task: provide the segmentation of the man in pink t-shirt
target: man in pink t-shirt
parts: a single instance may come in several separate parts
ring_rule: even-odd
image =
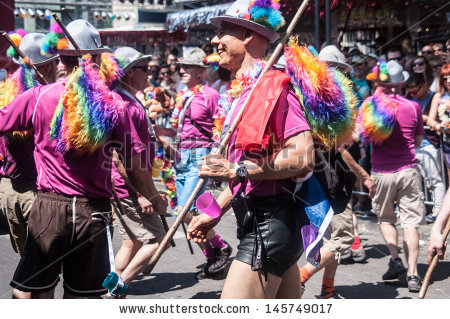
[[[425,214],[424,197],[421,187],[421,177],[415,154],[415,148],[420,146],[424,133],[422,116],[420,106],[416,103],[400,96],[402,87],[409,76],[396,61],[391,61],[387,63],[389,78],[386,82],[379,82],[384,93],[389,94],[387,98],[397,105],[396,120],[391,135],[379,144],[372,144],[372,176],[377,187],[375,196],[373,200],[373,206],[378,218],[382,235],[385,240],[391,255],[388,271],[382,277],[383,281],[395,279],[406,270],[398,254],[398,235],[396,226],[397,218],[400,218],[400,225],[403,230],[404,243],[408,267],[407,276],[409,291],[414,292],[419,291],[421,281],[417,271],[417,263],[419,244],[418,226],[423,223]],[[397,217],[394,208],[395,203],[399,210]]]
[[[208,66],[204,62],[206,55],[202,49],[194,49],[185,56],[180,65],[181,80],[187,88],[187,92],[177,94],[177,106],[172,116],[178,125],[176,130],[165,130],[166,132],[174,134],[180,159],[176,166],[176,186],[178,211],[180,211],[187,201],[199,180],[198,174],[203,157],[211,152],[213,141],[213,129],[214,117],[219,114],[220,110],[218,103],[220,97],[217,91],[203,84]],[[231,254],[231,246],[218,235],[212,228],[208,235],[208,241],[199,245],[207,261],[197,278],[211,277],[224,269]],[[189,223],[193,216],[197,214],[195,202],[183,222]],[[198,194],[203,194],[207,184]]]
[[[264,88],[259,91],[263,95],[270,91],[270,101],[268,97],[255,96],[257,103],[251,104],[248,113],[258,124],[264,121],[257,133],[270,138],[264,140],[266,144],[271,137],[273,144],[256,151],[245,150],[237,145],[240,140],[239,132],[246,130],[248,123],[243,120],[233,133],[226,153],[227,159],[219,155],[207,156],[202,164],[199,176],[229,182],[229,186],[219,195],[218,202],[222,210],[221,216],[214,219],[205,214],[195,217],[190,224],[188,230],[189,237],[198,242],[205,239],[207,231],[219,223],[223,214],[232,206],[237,219],[239,244],[237,253],[228,273],[221,298],[301,298],[299,271],[297,262],[303,251],[300,229],[300,213],[296,212],[292,194],[296,184],[290,179],[296,176],[308,174],[313,169],[314,157],[313,140],[299,102],[291,85],[285,79],[286,75],[278,71],[270,71],[270,80],[264,75]],[[249,94],[252,85],[262,69],[261,60],[265,53],[268,43],[277,40],[279,36],[275,29],[259,23],[249,11],[250,0],[237,0],[224,15],[210,19],[218,28],[217,34],[210,43],[216,45],[221,59],[219,65],[231,71],[231,75],[235,83],[240,83],[229,97],[221,101],[227,106],[227,118],[224,125],[224,131],[233,120]],[[246,143],[256,143],[262,146],[262,140],[245,140],[251,131],[247,131],[247,135],[243,136]],[[242,91],[238,91],[238,87],[243,87]],[[265,107],[271,109],[265,113]]]
[[[119,159],[115,158],[112,173],[117,199],[111,200],[116,215],[120,233],[123,239],[121,247],[115,256],[116,272],[128,286],[137,275],[142,272],[164,237],[165,233],[161,220],[156,214],[148,214],[152,205],[150,201],[140,194],[130,182],[122,163]],[[120,47],[114,53],[121,63],[124,75],[116,91],[124,100],[129,102],[127,108],[139,138],[147,149],[140,153],[142,161],[150,171],[155,153],[154,140],[154,134],[149,120],[141,104],[135,96],[136,92],[145,88],[147,84],[147,76],[148,72],[147,61],[150,56],[145,55],[130,47]],[[153,192],[152,196],[159,196],[152,179],[150,181]]]
[[[50,136],[50,126],[56,109],[65,90],[66,79],[52,84],[31,89],[21,95],[0,111],[0,135],[17,130],[34,130],[34,157],[38,174],[37,183],[38,195],[30,213],[28,224],[28,235],[24,253],[10,284],[21,291],[30,292],[34,298],[52,298],[62,269],[64,280],[64,298],[70,298],[102,295],[108,291],[101,286],[103,281],[115,265],[109,258],[108,239],[109,225],[111,221],[111,206],[109,200],[112,188],[111,181],[112,150],[116,149],[125,162],[130,179],[139,191],[146,196],[151,197],[151,176],[141,159],[140,154],[145,148],[138,136],[126,109],[117,110],[115,123],[110,134],[98,149],[88,152],[81,152],[71,147],[62,152],[58,147],[57,140]],[[83,54],[90,53],[98,65],[101,53],[109,50],[101,48],[100,34],[89,22],[80,19],[72,21],[66,28],[82,49]],[[60,51],[61,62],[65,64],[68,76],[79,65],[78,53],[71,47]],[[154,199],[152,211],[164,212],[168,203],[158,196]]]

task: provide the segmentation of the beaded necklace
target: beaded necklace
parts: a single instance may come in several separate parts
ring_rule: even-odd
[[[200,92],[201,92],[203,88],[203,84],[199,84],[194,87],[185,92],[186,91],[180,90],[177,94],[175,100],[175,105],[174,109],[172,113],[172,120],[171,118],[172,126],[173,128],[177,129],[179,124],[179,116],[186,100],[187,99],[193,95],[195,95]]]
[[[438,113],[440,121],[442,122],[450,119],[449,115],[450,113],[450,96],[447,92],[447,94],[444,94],[441,98],[440,103],[438,107]]]

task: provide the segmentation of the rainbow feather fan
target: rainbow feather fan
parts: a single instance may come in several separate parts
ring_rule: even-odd
[[[25,30],[21,29],[16,29],[18,30],[8,32],[8,34],[11,39],[18,48],[23,38],[26,34]],[[15,49],[11,46],[7,48],[7,56],[17,59],[19,58],[19,56]]]
[[[52,56],[56,54],[58,50],[65,49],[68,47],[68,41],[58,23],[54,22],[50,28],[50,33],[47,34],[41,47],[41,54],[47,56]]]
[[[280,11],[279,12],[280,7],[279,0],[252,0],[249,5],[249,19],[255,22],[265,26],[271,30],[276,31],[285,25],[285,21]]]
[[[100,74],[102,78],[110,89],[113,89],[117,83],[124,74],[122,69],[117,58],[113,54],[109,53],[101,53],[101,59]]]
[[[360,108],[359,115],[360,125],[359,129],[360,131],[359,135],[363,143],[369,143],[378,144],[382,142],[391,135],[396,121],[396,113],[398,104],[383,93],[381,89],[377,89],[374,95],[365,100]]]
[[[25,64],[21,63],[19,69],[17,70],[4,81],[0,82],[0,109],[7,105],[19,95],[28,90],[36,86],[40,85],[35,76],[35,72],[32,68],[28,68]],[[28,131],[16,131],[12,133],[13,137],[18,137],[23,138],[29,135],[31,133]]]
[[[350,142],[355,124],[357,99],[352,90],[351,81],[347,79],[344,75],[335,69],[327,66],[325,62],[320,61],[309,51],[307,47],[297,43],[297,38],[291,38],[288,45],[285,49],[286,69],[287,74],[291,77],[295,92],[298,97],[315,139],[327,147],[330,148]]]
[[[57,140],[57,149],[63,153],[71,149],[84,153],[90,153],[96,151],[99,147],[103,145],[115,127],[119,113],[127,106],[127,102],[123,101],[119,95],[109,90],[95,66],[91,61],[91,55],[86,55],[81,58],[80,65],[72,74],[69,78],[62,96],[56,109],[50,125],[50,137]]]

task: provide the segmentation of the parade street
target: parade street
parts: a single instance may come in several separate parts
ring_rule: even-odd
[[[147,276],[140,275],[132,284],[127,294],[127,299],[140,298],[196,298],[204,299],[219,298],[224,282],[226,271],[212,279],[196,279],[196,274],[204,260],[203,256],[199,248],[193,243],[194,255],[190,255],[186,240],[180,227],[175,236],[176,247],[167,251],[162,257],[151,275]],[[405,276],[401,277],[401,282],[395,280],[391,283],[385,283],[380,279],[387,266],[389,259],[388,251],[379,231],[376,218],[372,216],[367,219],[359,218],[360,236],[368,257],[365,264],[356,263],[338,266],[335,282],[336,291],[340,298],[351,299],[372,298],[376,299],[409,298],[416,298],[417,294],[408,292]],[[12,289],[9,284],[20,257],[12,250],[4,219],[2,219],[0,237],[0,298],[11,298]],[[447,273],[450,266],[449,255],[447,250],[444,261],[440,261],[433,274],[431,283],[426,295],[426,299],[445,298],[450,298],[450,278]],[[234,217],[230,211],[223,219],[217,228],[218,232],[232,245],[233,249],[232,257],[235,256],[236,248],[238,241],[235,235],[236,229]],[[420,248],[418,264],[418,273],[424,276],[428,266],[426,262],[426,252],[428,233],[432,225],[427,225],[420,228]],[[318,273],[307,282],[304,298],[313,298],[320,293],[322,274]],[[120,246],[121,237],[116,230],[113,241],[115,253]],[[56,297],[61,299],[63,292],[61,281],[56,290]],[[298,263],[300,267],[306,262],[302,257]],[[401,248],[400,257],[405,260],[404,252]],[[173,217],[168,217],[169,224],[173,222]],[[162,189],[162,185],[158,182],[158,189]],[[220,191],[215,191],[216,197]],[[403,242],[400,237],[399,243]]]

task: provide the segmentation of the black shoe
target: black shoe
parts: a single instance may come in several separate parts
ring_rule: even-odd
[[[409,292],[419,292],[421,287],[421,279],[418,275],[407,276],[407,280]]]
[[[389,263],[389,267],[387,271],[382,277],[383,280],[388,280],[397,279],[399,275],[406,271],[406,270],[400,258],[397,257],[396,259],[390,259]]]
[[[219,272],[226,267],[227,263],[228,260],[232,252],[232,248],[229,244],[225,242],[226,246],[223,248],[215,248],[215,256],[213,260],[208,260],[208,261],[205,268],[205,273],[212,274],[218,273]]]

